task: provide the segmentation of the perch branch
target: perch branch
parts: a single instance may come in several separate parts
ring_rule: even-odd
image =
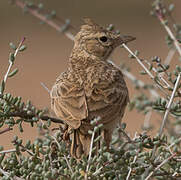
[[[13,112],[6,115],[6,117],[18,117],[27,119],[31,119],[37,115],[33,114],[30,115],[23,111],[21,112]],[[64,124],[64,122],[60,119],[52,117],[46,116],[43,116],[39,117],[41,120],[46,121],[50,120],[55,123],[59,123]]]

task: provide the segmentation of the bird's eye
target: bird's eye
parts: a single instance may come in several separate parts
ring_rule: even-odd
[[[106,41],[108,40],[106,36],[102,36],[101,38],[100,36],[100,41],[104,42],[108,42]]]

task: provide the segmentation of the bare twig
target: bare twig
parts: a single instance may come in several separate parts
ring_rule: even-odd
[[[161,8],[160,4],[159,4],[155,6],[155,13],[157,17],[160,21],[161,23],[164,27],[171,39],[172,39],[176,49],[181,57],[181,48],[177,40],[169,27],[166,22],[164,18],[164,15],[162,7]]]
[[[137,82],[140,87],[144,87],[145,85],[145,83],[143,81],[139,80],[131,73],[124,69],[122,69],[123,74],[129,79],[134,82],[134,81],[138,81]],[[155,97],[156,98],[160,97],[160,96],[156,91],[152,89],[148,89],[151,95]]]
[[[144,129],[146,130],[150,128],[150,121],[152,114],[152,110],[149,106],[149,111],[145,116],[143,126]],[[150,99],[153,99],[153,97],[150,97]]]
[[[9,173],[0,168],[0,172],[5,176],[8,178],[9,177]],[[13,180],[12,177],[11,180]]]
[[[166,159],[159,165],[151,172],[150,173],[145,179],[146,180],[148,180],[154,173],[156,171],[159,169],[161,168],[159,167],[161,167],[171,159],[177,154],[175,153],[173,154],[169,157]]]
[[[167,56],[164,61],[164,64],[168,65],[169,63],[170,65],[171,60],[172,60],[174,55],[176,51],[173,47],[172,49],[170,49]]]
[[[28,12],[39,19],[55,29],[60,32],[63,32],[69,39],[74,40],[74,38],[73,34],[67,31],[61,31],[62,29],[62,27],[53,22],[51,19],[46,19],[48,18],[44,15],[43,15],[40,13],[39,12],[37,7],[33,6],[35,8],[27,7],[26,4],[27,3],[25,3],[20,0],[14,0],[14,3],[19,7],[23,9],[26,7]]]
[[[6,133],[7,132],[13,130],[13,128],[9,127],[5,129],[0,131],[0,134]]]
[[[173,41],[174,44],[180,56],[181,56],[181,49],[179,44],[177,40],[173,34],[170,28],[162,21],[161,21],[163,25],[164,23],[164,27],[167,32]]]
[[[64,154],[64,158],[72,174],[73,174],[73,171],[68,160],[66,156]],[[55,141],[57,144],[60,150],[61,150],[61,147],[57,140],[54,136],[51,136]]]
[[[141,66],[146,72],[150,77],[150,78],[154,80],[154,76],[147,68],[137,56],[130,50],[126,44],[122,44],[125,49],[134,57]]]
[[[174,87],[173,91],[171,95],[171,97],[167,105],[167,108],[165,112],[164,117],[162,121],[161,127],[160,128],[159,135],[160,137],[162,133],[167,119],[171,106],[176,92],[177,88],[178,87],[181,75],[181,74],[180,72],[177,78],[177,80]]]
[[[9,61],[9,64],[8,69],[4,77],[4,83],[6,83],[9,73],[13,65],[13,61]],[[15,51],[14,55],[13,55],[15,59],[21,47],[25,40],[25,37],[23,37],[23,38],[19,44],[16,50]],[[1,91],[0,93],[1,95]]]
[[[11,150],[6,150],[0,151],[0,154],[7,153],[16,152],[16,149],[9,149]]]
[[[167,147],[167,149],[169,149],[175,145],[176,144],[180,142],[181,142],[181,137]]]
[[[158,77],[160,81],[161,80],[166,86],[162,86],[165,88],[170,88],[171,87],[169,83],[164,79],[162,75],[164,73],[158,73]],[[148,60],[143,60],[144,62],[150,66],[151,65],[150,62],[146,61]],[[152,67],[152,69],[156,74],[157,72],[157,71],[155,67]]]
[[[21,112],[14,112],[7,114],[6,113],[6,117],[18,117],[27,119],[31,119],[37,115],[34,114],[30,115],[23,111]],[[64,123],[64,121],[60,119],[52,117],[46,116],[41,116],[40,119],[44,121],[48,121],[49,120],[55,123],[65,124]]]
[[[129,180],[131,174],[132,168],[130,166],[129,169],[126,179],[127,180]],[[134,158],[132,164],[135,163],[138,157],[139,150],[138,149],[137,154]],[[134,141],[137,137],[137,133],[135,133],[135,135],[133,139]]]
[[[141,59],[137,58],[139,57],[135,55],[128,47],[128,46],[125,45],[127,44],[122,44],[125,49],[134,57],[141,66],[146,72],[154,82],[156,82],[156,84],[155,84],[163,93],[167,95],[167,94],[164,90],[160,84],[161,83],[158,83],[155,79],[154,75],[149,71],[147,67],[143,64]],[[165,84],[166,80],[164,80],[161,76],[160,78],[163,82],[164,81]]]
[[[42,82],[40,83],[45,90],[50,94],[50,91],[46,85]]]
[[[95,133],[95,129],[92,133],[91,141],[89,153],[88,162],[86,169],[85,178],[85,180],[89,179],[88,178],[87,176],[90,164],[92,153],[93,145]]]
[[[169,101],[167,105],[165,113],[163,118],[162,123],[160,127],[159,134],[159,136],[160,138],[163,132],[163,130],[165,126],[169,112],[174,98],[177,88],[178,87],[181,76],[181,74],[180,72],[178,76],[173,90]],[[152,154],[152,159],[154,158],[156,151],[157,147],[155,144]]]

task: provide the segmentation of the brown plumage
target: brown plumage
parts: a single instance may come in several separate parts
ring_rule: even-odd
[[[71,155],[77,158],[80,158],[82,154],[88,155],[91,141],[91,135],[88,134],[88,130],[94,129],[93,128],[90,123],[91,120],[97,117],[101,118],[100,122],[103,126],[101,133],[108,147],[112,137],[112,133],[117,124],[121,121],[127,104],[129,99],[128,90],[120,69],[108,62],[107,59],[115,48],[123,43],[126,43],[135,39],[130,36],[121,36],[111,31],[109,31],[101,27],[89,19],[84,19],[85,23],[81,28],[80,32],[75,37],[75,44],[69,59],[69,64],[67,70],[60,74],[51,90],[52,108],[58,117],[62,119],[68,126],[68,131],[73,130],[71,137],[72,141],[71,148]]]

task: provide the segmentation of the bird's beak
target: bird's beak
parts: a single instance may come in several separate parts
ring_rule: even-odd
[[[136,38],[132,36],[122,35],[118,35],[116,39],[116,46],[118,46],[125,43],[125,44],[136,39]]]
[[[120,36],[121,39],[124,44],[125,42],[125,44],[136,39],[135,37],[124,35],[125,36]]]

